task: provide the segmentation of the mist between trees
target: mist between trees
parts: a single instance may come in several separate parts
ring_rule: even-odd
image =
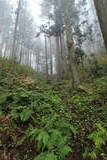
[[[97,0],[48,0],[42,0],[40,5],[41,9],[41,14],[39,18],[43,20],[40,26],[36,20],[36,11],[37,9],[35,5],[35,17],[32,13],[30,5],[30,1],[26,0],[19,0],[14,2],[7,0],[1,0],[0,5],[0,55],[7,58],[12,60],[14,64],[16,63],[21,64],[25,64],[32,67],[39,73],[43,74],[48,81],[53,79],[57,80],[66,79],[72,79],[74,89],[79,83],[80,85],[81,77],[79,74],[79,70],[84,70],[86,64],[90,64],[90,62],[95,64],[99,62],[101,58],[106,56],[107,42],[107,33],[106,29],[107,23],[107,12],[106,8],[107,4],[106,0],[99,1]]]

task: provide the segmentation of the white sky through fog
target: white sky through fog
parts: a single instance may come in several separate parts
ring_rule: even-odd
[[[43,24],[42,23],[41,14],[41,4],[43,0],[23,0],[28,3],[28,7],[31,12],[32,15],[36,24],[39,25]],[[17,6],[17,4],[18,0],[10,0],[9,1],[12,5],[14,10]]]
[[[42,0],[26,0],[28,1],[31,12],[34,18],[34,20],[38,26],[39,25],[42,23],[41,14],[41,6]]]

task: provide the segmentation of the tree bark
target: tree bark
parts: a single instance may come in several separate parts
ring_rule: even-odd
[[[23,47],[21,43],[20,54],[19,64],[21,64],[22,60],[22,57]]]
[[[56,65],[57,69],[56,67],[57,73],[57,80],[60,80],[61,78],[61,64],[60,53],[60,49],[59,36],[57,36],[56,39]]]
[[[75,52],[73,38],[72,30],[71,25],[71,15],[70,17],[71,10],[69,6],[69,1],[63,0],[63,6],[64,14],[64,18],[66,29],[66,33],[67,43],[69,58],[69,65],[72,76],[72,82],[73,88],[77,88],[77,87],[80,83],[79,74],[77,70],[77,67],[75,61]]]
[[[37,72],[39,72],[39,68],[40,58],[40,50],[41,49],[37,48],[36,59],[36,68]]]
[[[65,72],[66,68],[65,70],[66,66],[66,64],[65,60],[66,62],[65,58],[65,54],[64,41],[64,33],[61,33],[60,36],[60,42],[61,54],[61,58],[60,56],[61,62],[61,79],[67,78],[66,77],[66,70]]]
[[[47,37],[45,33],[45,54],[46,66],[46,79],[47,81],[49,77],[47,76],[49,76],[48,73],[48,57],[47,44]]]
[[[0,46],[0,56],[2,56],[2,53],[4,45],[4,41],[3,40]]]
[[[50,47],[50,67],[51,79],[53,75],[53,60],[52,47],[51,37],[49,37]]]
[[[99,21],[102,33],[103,37],[106,50],[107,52],[107,0],[94,0],[94,2],[95,6]]]
[[[4,55],[5,59],[6,57],[7,50],[8,48],[8,44],[6,44],[5,46]]]
[[[19,0],[18,5],[16,16],[15,26],[14,31],[13,39],[12,50],[12,59],[15,64],[16,61],[16,53],[15,52],[16,44],[17,30],[19,18],[21,7],[21,0]]]

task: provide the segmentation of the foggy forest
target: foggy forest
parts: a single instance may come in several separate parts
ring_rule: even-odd
[[[107,0],[0,0],[0,160],[107,160]]]

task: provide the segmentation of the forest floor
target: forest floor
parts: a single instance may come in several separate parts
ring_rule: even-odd
[[[25,66],[17,65],[13,66],[10,61],[4,59],[0,59],[0,160],[81,160],[85,159],[88,160],[107,160],[107,75],[101,76],[103,77],[93,79],[91,83],[85,83],[79,87],[77,91],[70,92],[71,85],[71,81],[51,82],[47,84],[42,80],[41,76],[37,74],[30,68]]]

